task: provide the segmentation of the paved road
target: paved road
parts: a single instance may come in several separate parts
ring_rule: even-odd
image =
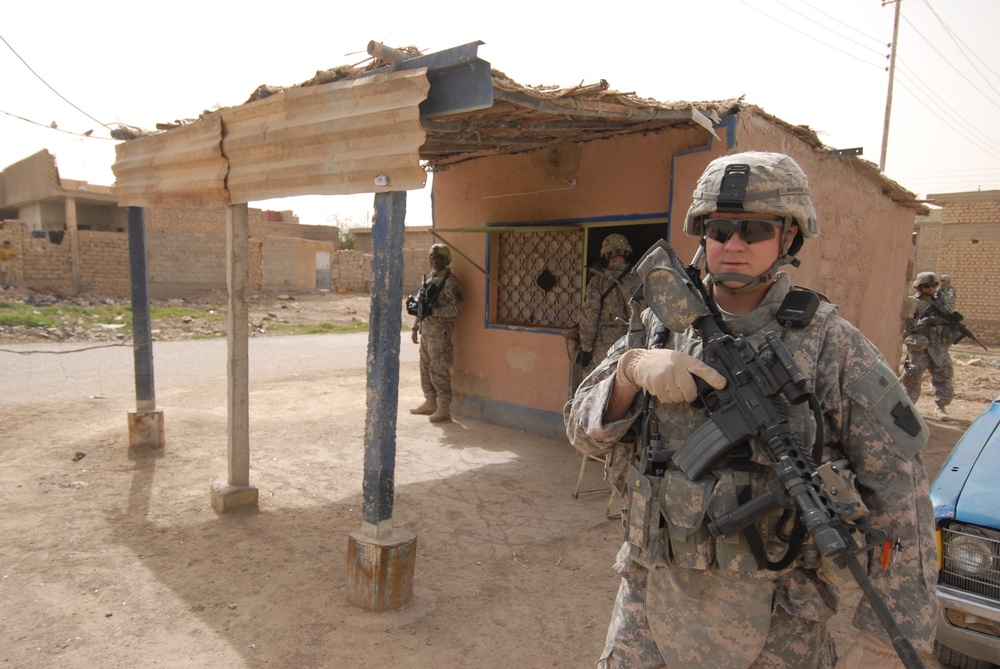
[[[47,400],[81,400],[98,397],[107,400],[133,402],[135,397],[133,348],[129,345],[105,347],[78,342],[74,343],[0,344],[0,406],[32,404]],[[368,339],[367,333],[260,337],[249,340],[250,382],[267,381],[299,375],[365,369]],[[226,340],[221,339],[154,342],[153,351],[155,389],[157,393],[198,384],[219,384],[224,390],[226,382]],[[408,333],[402,333],[399,360],[404,364],[418,361],[418,347],[410,342]]]

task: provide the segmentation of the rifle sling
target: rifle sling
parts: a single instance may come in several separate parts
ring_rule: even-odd
[[[777,561],[770,561],[764,541],[755,523],[743,528],[742,533],[747,543],[751,553],[759,565],[771,571],[779,571],[789,566],[799,555],[807,533],[807,529],[801,521],[801,515],[796,508],[793,528],[785,552]],[[731,459],[731,467],[737,471],[750,471],[750,455],[736,457]],[[737,487],[737,500],[740,506],[750,501],[752,497],[752,491],[749,485]]]

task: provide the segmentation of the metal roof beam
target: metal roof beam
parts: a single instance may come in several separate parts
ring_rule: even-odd
[[[493,89],[490,63],[477,57],[478,46],[484,42],[478,41],[406,60],[362,74],[367,77],[375,73],[421,68],[427,68],[427,77],[430,87],[427,98],[420,105],[420,117],[434,117],[489,108],[493,106]]]

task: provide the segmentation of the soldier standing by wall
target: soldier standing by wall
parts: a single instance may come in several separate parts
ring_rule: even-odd
[[[620,234],[610,234],[604,238],[601,248],[601,259],[607,263],[606,267],[596,271],[588,283],[580,324],[580,349],[575,362],[582,368],[585,377],[603,360],[611,346],[627,332],[629,320],[629,301],[641,282],[628,260],[633,251],[626,237]]]
[[[913,283],[916,293],[909,298],[914,302],[912,316],[906,321],[904,332],[907,355],[900,380],[911,400],[915,403],[920,398],[922,377],[929,370],[936,403],[936,418],[942,421],[949,421],[946,409],[954,397],[953,366],[949,351],[954,337],[941,318],[926,313],[940,286],[935,272],[920,272]]]
[[[420,299],[424,300],[422,318],[419,314],[411,332],[412,343],[420,345],[420,362],[421,384],[425,400],[421,405],[410,410],[410,414],[429,415],[430,422],[442,422],[450,419],[450,404],[452,399],[451,368],[453,361],[453,349],[452,336],[455,321],[461,309],[464,299],[457,279],[450,270],[451,255],[450,248],[443,244],[434,244],[430,250],[431,277],[421,289]]]

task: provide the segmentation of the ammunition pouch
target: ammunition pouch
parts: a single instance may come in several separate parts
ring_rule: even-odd
[[[717,482],[716,477],[708,473],[695,481],[689,480],[685,474],[679,470],[667,470],[662,489],[663,499],[661,500],[669,542],[671,564],[677,567],[704,570],[709,568],[715,558],[715,540],[711,535],[704,520],[709,503]]]
[[[920,334],[910,334],[904,339],[904,343],[907,347],[908,351],[913,352],[921,352],[927,349],[930,344],[930,340],[926,335]]]
[[[681,470],[668,469],[662,477],[643,474],[632,464],[623,482],[627,499],[623,516],[627,543],[631,546],[632,559],[648,569],[667,564],[680,568],[706,570],[715,566],[727,571],[754,572],[761,568],[743,532],[726,537],[714,537],[708,528],[708,521],[736,509],[751,492],[758,493],[764,488],[764,472],[724,470],[713,471],[692,482]],[[756,526],[749,531],[759,531]]]
[[[661,494],[663,477],[642,474],[634,465],[628,469],[627,476],[628,501],[623,512],[623,523],[625,527],[625,541],[631,545],[632,559],[648,569],[664,565],[666,549],[663,543],[664,535],[662,531]]]

